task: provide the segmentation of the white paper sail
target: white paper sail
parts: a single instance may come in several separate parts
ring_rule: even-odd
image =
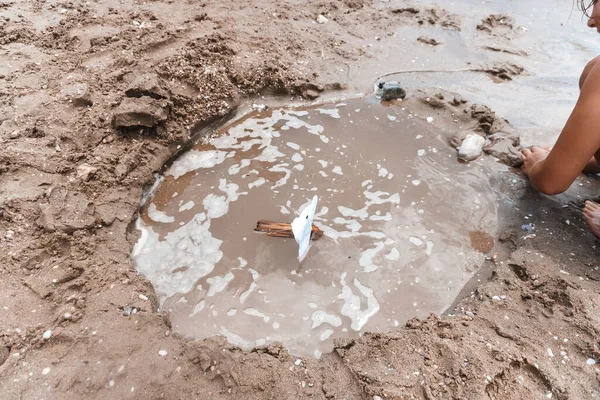
[[[302,262],[308,252],[311,238],[312,225],[317,206],[318,200],[316,194],[309,205],[301,212],[299,217],[295,218],[291,224],[294,237],[299,246],[298,257],[299,261]]]

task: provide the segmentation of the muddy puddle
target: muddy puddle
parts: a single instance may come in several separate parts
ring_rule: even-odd
[[[431,116],[414,114],[401,103],[385,107],[371,99],[359,99],[301,109],[284,108],[252,113],[221,131],[221,135],[194,146],[168,169],[153,196],[142,209],[137,225],[142,234],[133,251],[134,264],[154,284],[162,308],[170,313],[173,329],[186,337],[205,338],[221,333],[232,343],[247,349],[275,341],[282,342],[292,354],[317,356],[332,349],[334,338],[357,336],[366,331],[390,331],[411,317],[443,312],[449,306],[492,249],[498,210],[484,163],[466,164],[457,162],[456,152],[445,143]],[[295,240],[268,237],[252,230],[260,219],[290,223],[316,194],[320,198],[314,223],[326,233],[320,240],[312,242],[307,258],[300,264],[297,259],[298,248]]]

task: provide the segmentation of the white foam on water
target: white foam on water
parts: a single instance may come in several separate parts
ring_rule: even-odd
[[[262,312],[254,308],[247,308],[243,310],[244,314],[251,316],[253,316],[258,318],[262,318],[265,323],[269,322],[270,318],[271,317]]]
[[[368,273],[376,270],[380,267],[375,264],[373,259],[375,258],[377,254],[381,252],[384,248],[384,242],[375,242],[375,247],[366,250],[362,252],[360,257],[359,264],[363,268],[363,272]]]
[[[286,215],[288,215],[292,213],[284,206],[280,206],[280,210],[281,214]]]
[[[385,258],[391,261],[397,261],[400,259],[400,255],[399,251],[395,248],[392,248],[389,253],[385,255]]]
[[[341,167],[339,166],[335,166],[332,170],[332,172],[339,175],[343,175],[343,172]]]
[[[190,316],[188,317],[192,317],[203,310],[205,307],[205,300],[201,300],[194,308],[192,313],[188,315]]]
[[[369,220],[374,221],[392,221],[393,218],[391,213],[390,212],[386,212],[386,214],[381,216],[382,215],[373,215],[369,216]]]
[[[161,240],[156,232],[150,227],[146,226],[140,218],[136,223],[137,229],[141,231],[141,237],[134,247],[132,255],[135,260],[138,271],[147,277],[153,284],[161,303],[167,298],[179,293],[184,294],[192,290],[199,279],[211,273],[223,255],[220,249],[222,241],[213,237],[210,231],[210,221],[203,212],[196,215],[187,223],[168,234]]]
[[[209,289],[207,293],[207,297],[211,297],[218,293],[219,293],[226,289],[229,283],[233,280],[234,276],[232,272],[229,272],[223,276],[218,276],[212,277],[207,279],[207,283],[209,284]]]
[[[180,206],[178,211],[181,212],[192,209],[193,208],[195,204],[194,201],[191,200]]]
[[[434,242],[432,241],[427,241],[426,244],[426,255],[431,256],[434,246]]]
[[[301,154],[297,153],[296,153],[291,157],[292,161],[297,163],[303,161],[304,159]]]
[[[338,119],[340,118],[339,109],[335,108],[331,109],[327,109],[317,108],[316,111],[318,111],[322,114],[325,114],[330,116],[333,118]]]
[[[338,327],[342,325],[342,321],[340,317],[336,315],[328,313],[322,310],[317,310],[312,313],[310,318],[312,321],[312,329],[317,328],[323,324],[328,324],[335,327]]]
[[[409,239],[409,240],[413,245],[417,246],[421,246],[425,243],[419,238],[414,236],[410,236]]]
[[[327,167],[329,163],[326,161],[322,160],[318,160],[319,164],[324,168],[326,168]]]
[[[282,172],[284,173],[284,177],[278,180],[271,188],[274,189],[284,186],[288,181],[291,176],[292,172],[289,168],[286,168],[290,166],[289,165],[288,163],[282,163],[269,168],[270,173],[271,172]]]
[[[287,142],[286,145],[291,148],[295,150],[299,150],[300,148],[301,147],[297,144],[292,142]]]
[[[254,188],[259,187],[266,183],[266,179],[262,177],[261,177],[255,181],[248,184],[248,188],[250,189]]]
[[[366,207],[362,209],[358,210],[354,210],[350,208],[343,206],[338,206],[338,211],[345,217],[351,217],[355,218],[364,219],[363,220],[369,217],[368,211],[368,208]]]
[[[421,157],[425,155],[426,154],[426,150],[422,149],[419,149],[417,153],[418,156]]]
[[[226,329],[225,327],[221,326],[219,333],[227,339],[227,341],[235,346],[239,347],[244,350],[249,351],[255,347],[263,345],[266,341],[264,339],[254,340],[256,341],[247,340],[236,334]]]
[[[361,300],[359,296],[354,294],[351,288],[345,283],[346,271],[341,275],[340,283],[342,286],[342,291],[337,298],[344,301],[341,312],[341,313],[352,320],[351,328],[356,331],[358,331],[367,323],[369,319],[379,311],[379,303],[373,294],[373,290],[361,284],[356,277],[354,280],[354,285],[363,296],[367,298],[367,308],[363,310],[361,307]]]
[[[389,173],[389,172],[385,167],[381,167],[378,173],[379,177],[386,177]]]
[[[321,341],[325,341],[335,332],[333,331],[334,330],[328,329],[321,333],[320,338]]]
[[[228,171],[229,175],[236,175],[243,169],[247,167],[251,164],[251,160],[247,159],[243,159],[239,164],[232,165],[234,166],[229,167]]]
[[[175,221],[175,217],[169,216],[165,213],[161,211],[157,210],[155,203],[151,203],[148,208],[148,217],[152,220],[156,222],[163,223],[171,223]]]
[[[400,203],[400,197],[399,193],[391,194],[383,191],[371,192],[367,190],[362,193],[368,200],[366,203],[367,206],[374,205],[379,205],[387,203],[398,204]],[[383,196],[388,196],[387,198],[383,198]]]
[[[178,158],[177,162],[172,164],[170,168],[166,171],[165,175],[172,176],[176,179],[192,171],[203,168],[211,168],[224,162],[227,157],[233,156],[233,153],[216,150],[196,151],[198,150],[190,150]]]
[[[255,282],[251,282],[250,287],[244,292],[240,295],[240,303],[245,303],[247,299],[257,287],[257,285]]]

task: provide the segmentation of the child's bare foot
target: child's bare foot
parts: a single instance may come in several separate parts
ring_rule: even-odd
[[[590,201],[586,201],[583,211],[584,218],[587,224],[591,231],[596,237],[600,239],[600,205],[594,202]]]

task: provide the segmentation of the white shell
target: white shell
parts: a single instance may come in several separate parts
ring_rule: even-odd
[[[468,134],[463,141],[458,151],[458,157],[466,161],[470,161],[474,160],[479,157],[482,153],[482,149],[485,143],[485,138],[479,135],[475,134]]]

